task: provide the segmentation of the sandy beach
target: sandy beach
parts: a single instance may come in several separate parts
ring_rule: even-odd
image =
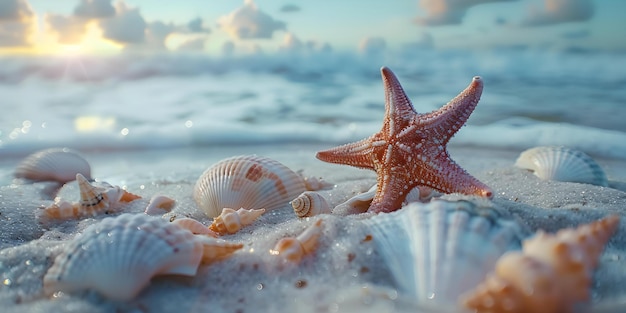
[[[195,277],[157,277],[132,301],[122,302],[111,301],[94,292],[82,292],[49,298],[42,292],[42,277],[64,245],[90,225],[102,220],[105,216],[43,224],[37,218],[42,206],[52,204],[51,183],[25,184],[12,178],[12,169],[20,160],[16,159],[3,159],[0,193],[0,220],[2,224],[0,235],[0,304],[5,312],[322,312],[458,312],[453,303],[444,305],[419,302],[398,288],[375,246],[361,242],[368,232],[361,220],[371,218],[369,214],[344,216],[334,214],[299,220],[289,206],[266,213],[257,221],[236,234],[223,236],[225,240],[243,243],[244,248],[225,261],[201,267]],[[626,256],[626,220],[623,212],[626,201],[626,174],[623,161],[596,159],[606,171],[610,187],[540,180],[531,173],[512,166],[520,151],[488,150],[451,146],[450,155],[470,173],[494,189],[495,197],[489,205],[508,218],[517,220],[529,234],[541,229],[552,232],[616,214],[622,217],[621,226],[607,246],[595,274],[590,305],[580,305],[580,312],[619,312],[626,308],[626,272],[623,261]],[[277,160],[294,170],[302,170],[305,175],[320,177],[334,184],[334,188],[320,191],[334,206],[368,189],[375,183],[375,174],[369,171],[321,162],[315,159],[315,152],[328,145],[218,146],[199,149],[132,151],[87,152],[83,155],[92,164],[93,177],[124,188],[143,197],[123,208],[123,212],[141,214],[151,196],[162,193],[177,200],[176,207],[163,218],[191,217],[207,225],[212,221],[198,209],[191,196],[195,181],[206,168],[225,157],[246,154],[258,154]],[[297,235],[319,218],[324,220],[324,229],[317,251],[297,266],[280,267],[268,252],[280,238]],[[58,196],[73,200],[78,198],[76,183],[72,182],[60,189]],[[462,198],[484,204],[484,200],[448,194],[445,199]]]

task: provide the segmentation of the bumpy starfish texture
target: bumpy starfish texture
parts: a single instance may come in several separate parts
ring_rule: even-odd
[[[478,103],[483,89],[483,83],[480,77],[476,76],[465,90],[440,109],[426,114],[417,114],[398,80],[390,69],[383,67],[381,72],[385,89],[385,115],[381,131],[368,138],[317,153],[317,158],[326,162],[349,165],[376,171],[378,187],[368,212],[389,212],[399,209],[408,192],[416,186],[426,186],[447,193],[461,193],[492,198],[492,190],[470,175],[449,157],[446,146],[451,137],[463,126]]]

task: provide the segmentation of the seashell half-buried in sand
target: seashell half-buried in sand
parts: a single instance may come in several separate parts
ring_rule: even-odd
[[[209,229],[221,235],[228,234],[233,234],[237,232],[243,227],[251,224],[265,212],[265,209],[248,210],[241,208],[235,211],[233,208],[224,208],[219,216],[217,216],[209,227]]]
[[[303,178],[292,170],[277,161],[264,157],[251,155],[233,157],[220,161],[206,170],[197,181],[193,193],[194,199],[199,207],[211,218],[219,216],[223,208],[264,209],[268,211],[285,206],[294,198],[305,190]]]
[[[150,200],[144,212],[145,214],[152,215],[162,215],[168,212],[170,212],[177,202],[173,199],[163,195],[154,195]]]
[[[295,263],[299,263],[305,255],[312,254],[317,249],[319,237],[322,233],[323,228],[322,225],[322,220],[320,219],[306,229],[301,234],[296,237],[286,237],[278,241],[274,248],[270,250],[270,254],[279,256],[284,260]]]
[[[523,251],[508,252],[499,259],[495,267],[495,273],[490,273],[484,282],[459,299],[465,307],[475,312],[510,313],[532,312],[541,313],[560,313],[573,312],[576,305],[590,300],[591,277],[604,247],[619,225],[619,217],[612,216],[601,220],[572,229],[564,229],[551,236],[540,230],[533,238],[523,241]]]
[[[600,166],[589,156],[581,151],[560,146],[540,146],[523,151],[516,161],[515,165],[520,168],[530,170],[538,177],[545,180],[550,180],[566,182],[586,183],[601,186],[608,186],[608,181],[604,172]]]
[[[66,148],[52,148],[39,151],[28,156],[18,164],[14,173],[14,177],[22,178],[34,181],[55,181],[60,183],[64,183],[75,180],[76,174],[81,174],[91,180],[91,169],[89,163],[76,151]]]
[[[372,201],[376,193],[377,185],[374,185],[366,192],[357,195],[338,205],[334,208],[333,212],[338,212],[339,215],[356,214],[366,212],[369,208]],[[428,202],[434,197],[440,195],[440,193],[430,187],[424,186],[417,186],[409,191],[403,203],[405,205],[411,202]]]
[[[211,230],[206,226],[200,222],[194,219],[190,218],[178,218],[171,222],[194,233],[192,234],[199,235],[207,235],[215,238],[219,237],[217,233]]]
[[[63,251],[56,257],[53,264],[43,278],[44,293],[48,296],[60,291],[70,293],[88,289],[94,290],[113,300],[127,300],[135,298],[155,275],[173,274],[191,276],[195,275],[201,262],[207,263],[225,258],[243,246],[208,237],[194,235],[189,231],[165,220],[143,214],[124,214],[113,218],[109,217],[89,227],[80,235],[64,247]]]
[[[48,219],[70,219],[115,212],[128,203],[141,197],[126,191],[118,186],[113,186],[106,184],[102,186],[94,186],[81,174],[76,174],[76,178],[80,192],[80,199],[78,203],[72,203],[59,198],[50,206],[45,208],[43,216]]]
[[[493,267],[500,256],[509,250],[520,249],[521,241],[525,234],[523,228],[515,221],[506,219],[497,211],[491,208],[482,208],[471,202],[465,201],[452,202],[437,199],[425,204],[414,202],[393,213],[379,214],[363,221],[375,246],[375,250],[387,265],[400,292],[416,300],[420,307],[433,307],[455,310],[457,298],[480,282]]]
[[[331,214],[331,209],[327,199],[320,194],[316,192],[309,191],[305,191],[293,200],[290,203],[293,208],[295,213],[299,218],[310,217],[315,216],[321,214]]]

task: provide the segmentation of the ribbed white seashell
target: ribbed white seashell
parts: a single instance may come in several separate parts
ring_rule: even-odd
[[[165,220],[143,214],[124,214],[114,218],[105,218],[100,222],[89,227],[80,235],[68,244],[56,258],[52,267],[48,270],[43,279],[44,292],[49,296],[59,291],[72,292],[88,289],[92,289],[114,300],[128,300],[134,298],[149,282],[153,276],[164,274],[195,275],[200,263],[222,259],[243,246],[203,236],[195,236],[189,231]]]
[[[176,202],[175,200],[166,196],[162,195],[154,195],[150,200],[144,212],[145,214],[152,215],[162,215],[166,213],[171,211],[174,206]]]
[[[492,270],[497,259],[508,250],[519,249],[524,233],[516,222],[500,218],[498,213],[492,209],[479,208],[473,203],[464,201],[452,202],[441,200],[433,200],[425,204],[414,202],[393,213],[379,214],[363,221],[368,227],[377,252],[386,263],[400,291],[415,299],[422,306],[435,306],[444,307],[450,304],[456,306],[457,297],[472,288],[484,278],[485,274]]]
[[[14,173],[15,177],[28,179],[34,181],[54,181],[64,183],[75,180],[77,172],[91,180],[91,169],[89,163],[81,156],[76,152],[70,149],[64,148],[53,148],[39,151],[28,156],[18,165]]]
[[[218,234],[211,230],[206,226],[200,222],[194,219],[188,218],[180,218],[173,221],[173,223],[192,232],[194,234],[203,235],[207,235],[212,237],[217,238]]]
[[[298,263],[300,262],[302,258],[309,254],[311,254],[317,249],[318,241],[323,229],[322,224],[322,220],[320,219],[306,229],[301,234],[296,237],[289,237],[283,238],[276,243],[274,249],[270,250],[270,254],[279,256],[284,260],[291,262]]]
[[[577,150],[559,146],[542,146],[529,149],[521,153],[515,164],[518,167],[533,171],[535,175],[544,180],[552,180],[566,182],[570,182],[585,183],[602,186],[608,186],[608,182],[605,174],[601,167],[589,156],[583,152]]]
[[[333,188],[334,184],[327,182],[323,179],[320,177],[316,177],[310,176],[312,177],[303,177],[306,190],[311,191],[315,191],[319,190]]]
[[[305,191],[293,200],[290,203],[293,208],[296,215],[301,218],[315,216],[321,214],[331,214],[331,209],[327,199],[320,194],[316,192],[309,191]]]
[[[44,217],[52,219],[66,219],[77,218],[115,212],[125,204],[139,198],[139,196],[126,191],[118,186],[112,186],[106,183],[102,183],[101,186],[92,185],[81,173],[75,175],[80,191],[80,199],[78,203],[71,203],[58,197],[52,205],[44,209]]]
[[[218,216],[224,208],[265,209],[269,211],[286,205],[294,198],[305,190],[304,182],[302,177],[284,165],[272,159],[253,155],[249,156],[239,156],[226,159],[221,161],[207,169],[200,177],[195,186],[193,194],[194,199],[200,208],[211,218]]]
[[[210,230],[222,235],[227,234],[233,234],[237,232],[243,227],[251,224],[265,212],[265,209],[248,210],[243,208],[236,210],[229,208],[224,208],[221,214],[217,216],[209,227]]]

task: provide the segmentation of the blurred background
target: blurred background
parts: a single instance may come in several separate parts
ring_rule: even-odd
[[[371,0],[317,1],[279,0],[214,1],[198,0],[158,1],[143,0],[0,0],[0,89],[2,113],[0,117],[0,155],[21,155],[50,146],[66,146],[81,150],[144,149],[231,144],[299,142],[343,142],[364,138],[379,129],[384,111],[384,94],[378,69],[386,65],[396,73],[419,113],[439,108],[466,87],[474,75],[482,75],[486,83],[482,100],[466,127],[451,143],[517,150],[540,144],[565,144],[607,157],[626,158],[626,52],[626,0]]]

